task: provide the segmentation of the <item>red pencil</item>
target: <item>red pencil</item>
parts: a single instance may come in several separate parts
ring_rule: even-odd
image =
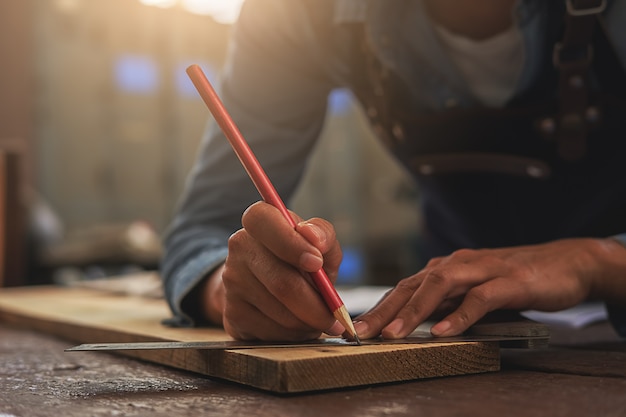
[[[225,108],[217,94],[201,69],[198,65],[191,65],[186,71],[202,98],[233,148],[236,154],[264,201],[272,205],[278,209],[293,228],[297,226],[278,193],[237,127]],[[324,270],[320,270],[310,274],[325,302],[334,316],[360,345],[360,341],[345,306]]]

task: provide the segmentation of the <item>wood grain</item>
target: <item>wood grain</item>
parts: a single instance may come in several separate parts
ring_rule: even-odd
[[[502,350],[503,371],[457,377],[435,378],[397,384],[385,384],[362,389],[338,390],[290,395],[276,395],[237,384],[224,383],[189,372],[182,372],[115,355],[90,352],[63,353],[66,342],[42,333],[16,329],[0,323],[0,408],[4,414],[24,417],[62,416],[67,417],[108,417],[115,415],[129,417],[193,417],[208,415],[212,417],[273,417],[280,416],[303,417],[337,416],[346,417],[412,417],[417,416],[440,417],[478,416],[485,417],[557,417],[626,416],[626,378],[575,374],[581,360],[600,368],[613,367],[623,374],[626,369],[626,351],[620,352],[606,366],[594,352],[583,349],[558,349],[559,368],[568,372],[536,371],[517,368],[506,360],[510,353],[523,354],[529,366],[534,355],[542,356],[545,352]],[[570,330],[573,335],[581,335],[578,340],[586,343],[586,329]],[[546,357],[546,365],[554,359]]]
[[[278,393],[289,393],[322,390],[446,376],[496,371],[501,367],[498,343],[463,342],[459,343],[416,345],[387,345],[343,347],[269,348],[218,351],[180,350],[126,351],[124,355],[235,382]],[[0,320],[21,327],[51,333],[76,343],[126,342],[149,341],[208,341],[231,340],[222,330],[214,328],[173,328],[162,326],[161,320],[171,315],[163,300],[123,296],[88,289],[45,287],[5,288],[0,291]]]

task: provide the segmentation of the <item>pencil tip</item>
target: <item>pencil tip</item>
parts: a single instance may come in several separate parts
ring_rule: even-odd
[[[334,311],[334,315],[336,319],[340,322],[357,343],[357,345],[361,345],[360,339],[355,329],[349,314],[347,310],[343,304],[341,307]]]

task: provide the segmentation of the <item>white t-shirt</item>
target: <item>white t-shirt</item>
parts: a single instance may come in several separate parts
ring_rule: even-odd
[[[521,73],[524,59],[524,48],[521,33],[518,27],[514,24],[507,30],[490,38],[478,41],[456,34],[439,25],[434,24],[435,29],[443,45],[447,49],[452,60],[466,81],[470,90],[479,101],[488,107],[500,107],[512,96]]]

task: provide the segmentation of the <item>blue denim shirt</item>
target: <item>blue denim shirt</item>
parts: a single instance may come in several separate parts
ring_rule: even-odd
[[[324,122],[328,94],[335,88],[346,86],[349,65],[343,55],[331,52],[331,48],[315,36],[310,17],[299,0],[249,0],[244,6],[234,32],[219,89],[225,105],[284,200],[289,202],[302,176],[309,156]],[[167,298],[178,325],[192,325],[194,320],[180,307],[183,299],[199,281],[223,262],[227,254],[227,240],[232,233],[241,227],[241,215],[248,206],[260,198],[228,143],[213,122],[205,133],[196,163],[190,175],[176,215],[165,238],[166,251],[162,271]],[[415,99],[425,109],[444,109],[452,104],[467,107],[478,104],[442,47],[426,14],[422,0],[318,0],[317,12],[326,12],[335,25],[362,23],[380,60],[403,77]],[[526,59],[516,91],[521,93],[532,84],[539,71],[543,35],[547,24],[543,0],[520,0],[514,10],[514,19],[522,33]],[[605,12],[606,23],[622,61],[626,63],[626,31],[622,30],[626,19],[626,1],[613,0]]]

